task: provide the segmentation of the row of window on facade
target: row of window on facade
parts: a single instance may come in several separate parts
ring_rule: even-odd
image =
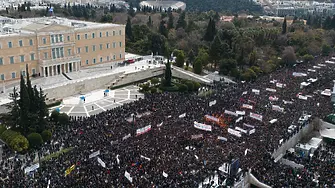
[[[92,45],[92,50],[93,52],[96,51],[96,45]],[[88,53],[89,51],[89,46],[85,46],[85,52]],[[77,53],[80,54],[81,52],[81,47],[78,47],[77,49]],[[106,45],[106,49],[109,49],[110,48],[110,44],[108,42]],[[100,44],[99,47],[100,50],[103,50],[103,44]],[[111,43],[113,44],[113,48],[116,48],[116,42]],[[119,42],[119,47],[122,47],[122,42]]]
[[[15,62],[15,60],[14,56],[10,56],[9,59],[9,64],[14,64]],[[19,56],[20,62],[25,62],[25,55],[21,55]],[[33,61],[35,60],[35,55],[36,54],[32,53],[30,55],[30,60]],[[0,65],[4,65],[4,60],[1,56],[0,59]]]
[[[50,35],[51,41],[51,43],[55,43],[64,42],[64,36],[65,35],[61,34]],[[25,46],[24,45],[23,39],[18,41],[18,46],[21,47]],[[13,48],[13,43],[14,42],[10,41],[8,43],[8,48]],[[29,45],[32,46],[34,45],[32,39],[29,39]],[[47,43],[46,38],[42,38],[43,45]],[[95,33],[91,33],[91,37],[92,39],[96,38]],[[81,39],[81,35],[79,34],[77,34],[77,40],[79,40]],[[85,39],[89,39],[88,34],[84,34]],[[103,38],[103,35],[101,31],[99,34],[100,39],[102,36]],[[105,36],[107,37],[109,36],[109,32],[107,31]],[[70,41],[70,36],[67,36],[67,41]],[[122,33],[121,29],[120,31],[119,29],[119,35],[123,34]],[[113,35],[111,36],[115,36],[116,31],[113,31]],[[1,49],[1,44],[0,47]]]
[[[51,43],[55,43],[64,42],[63,40],[64,36],[63,34],[55,34],[50,36],[51,40]],[[92,34],[91,32],[91,36],[90,38],[92,39],[96,38],[96,34],[94,31]],[[81,40],[81,35],[79,34],[77,34],[77,40]],[[84,34],[84,38],[87,39],[89,39],[89,35],[88,34]],[[99,37],[101,38],[103,37],[103,33],[101,32],[99,32]],[[106,37],[109,37],[109,33],[108,30],[105,34]],[[43,40],[43,44],[46,44],[46,38],[41,39]],[[119,35],[122,35],[122,30],[119,30]],[[113,31],[113,35],[111,36],[115,36],[117,32]],[[67,36],[67,41],[70,41],[70,36]]]
[[[97,63],[97,59],[95,58],[93,58],[92,61],[93,64],[96,64]],[[100,57],[99,61],[101,64],[104,60],[103,57]],[[106,61],[110,61],[110,56],[107,56],[106,59]],[[89,60],[87,60],[85,62],[87,66],[89,64]],[[122,53],[120,53],[119,56],[120,59],[122,59]],[[116,55],[113,55],[113,60],[116,60]]]
[[[24,76],[26,76],[26,71],[24,70],[22,70],[18,76],[17,72],[12,72],[10,73],[11,77],[11,79],[13,79],[17,78],[22,74]],[[5,81],[6,79],[5,74],[0,74],[0,79],[1,81]],[[33,74],[31,75],[35,75],[36,73],[36,69],[33,68],[31,73]]]

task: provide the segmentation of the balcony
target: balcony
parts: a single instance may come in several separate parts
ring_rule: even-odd
[[[50,66],[62,64],[76,62],[80,62],[81,58],[80,55],[74,55],[72,56],[66,57],[54,59],[43,60],[39,60],[39,64],[42,66]]]

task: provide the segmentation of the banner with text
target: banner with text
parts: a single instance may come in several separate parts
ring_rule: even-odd
[[[254,119],[261,121],[262,121],[263,116],[255,113],[250,112],[250,115],[249,116]]]
[[[204,124],[196,122],[194,122],[194,127],[201,130],[208,131],[212,131],[212,127],[209,125]]]
[[[224,113],[230,115],[236,116],[237,118],[238,114],[234,112],[229,110],[225,110]]]
[[[228,129],[228,133],[229,133],[235,136],[239,137],[243,136],[240,134],[242,133],[233,129],[229,128]]]
[[[243,103],[242,108],[251,109],[252,111],[253,107],[252,105],[244,104]]]
[[[151,130],[151,125],[149,125],[147,126],[136,130],[136,136],[143,134]]]

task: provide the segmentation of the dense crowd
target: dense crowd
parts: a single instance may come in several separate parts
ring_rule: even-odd
[[[73,148],[68,153],[43,161],[37,171],[24,175],[24,168],[32,164],[33,155],[22,158],[16,158],[10,162],[8,152],[4,151],[2,165],[8,167],[0,170],[3,187],[9,188],[14,187],[88,187],[196,187],[208,177],[216,173],[222,164],[236,158],[240,159],[240,167],[244,173],[249,169],[262,182],[275,187],[312,187],[315,171],[320,175],[319,184],[330,187],[334,181],[334,163],[322,164],[325,160],[330,162],[330,157],[321,151],[314,158],[315,163],[305,164],[305,169],[297,175],[294,169],[275,162],[271,155],[278,147],[295,134],[309,121],[315,117],[322,118],[331,112],[332,108],[330,97],[321,95],[321,91],[332,88],[335,75],[333,64],[325,64],[325,59],[320,58],[309,64],[298,64],[292,68],[285,68],[250,83],[240,83],[229,85],[220,82],[209,88],[215,92],[209,97],[202,97],[196,94],[176,93],[146,94],[143,99],[88,117],[72,117],[69,126],[61,127],[54,131],[53,140],[43,147],[43,154],[50,153],[66,148]],[[207,124],[212,126],[212,131],[204,131],[194,127],[194,121]],[[225,123],[219,125],[213,122],[209,122],[204,119],[205,114],[223,119]],[[239,137],[227,132],[227,128],[236,129],[248,130]],[[300,88],[300,83],[309,78],[317,78],[317,81],[304,88]],[[313,116],[304,123],[297,122],[305,113]],[[151,128],[140,135],[136,135],[136,131],[151,124]],[[240,111],[246,114],[237,116],[226,114],[225,109],[233,112]],[[260,115],[262,119],[256,119],[249,116],[250,112]],[[273,105],[280,106],[284,111],[276,111],[272,109]],[[89,158],[89,155],[100,150],[99,156]],[[294,72],[307,74],[307,76],[293,76]],[[245,104],[252,106],[252,109],[240,108]],[[299,95],[308,96],[307,100],[298,98]],[[287,131],[292,124],[296,125],[294,130]],[[225,137],[227,141],[222,141],[217,137]],[[208,104],[216,99],[214,106]],[[64,173],[72,166],[69,174]],[[249,134],[251,129],[255,130],[254,134]],[[269,123],[276,118],[277,122]],[[316,71],[307,71],[309,68]],[[106,166],[101,165],[102,160]],[[186,113],[185,117],[180,115]]]

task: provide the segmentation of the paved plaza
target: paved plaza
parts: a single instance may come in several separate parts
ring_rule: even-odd
[[[86,94],[79,95],[73,96],[63,99],[63,103],[59,106],[55,107],[50,110],[53,110],[59,107],[60,113],[66,113],[70,116],[90,116],[122,105],[139,99],[144,97],[144,95],[138,92],[138,87],[133,85],[118,89],[110,90],[106,97],[104,94],[105,89],[96,90]],[[79,98],[85,96],[85,102]]]

